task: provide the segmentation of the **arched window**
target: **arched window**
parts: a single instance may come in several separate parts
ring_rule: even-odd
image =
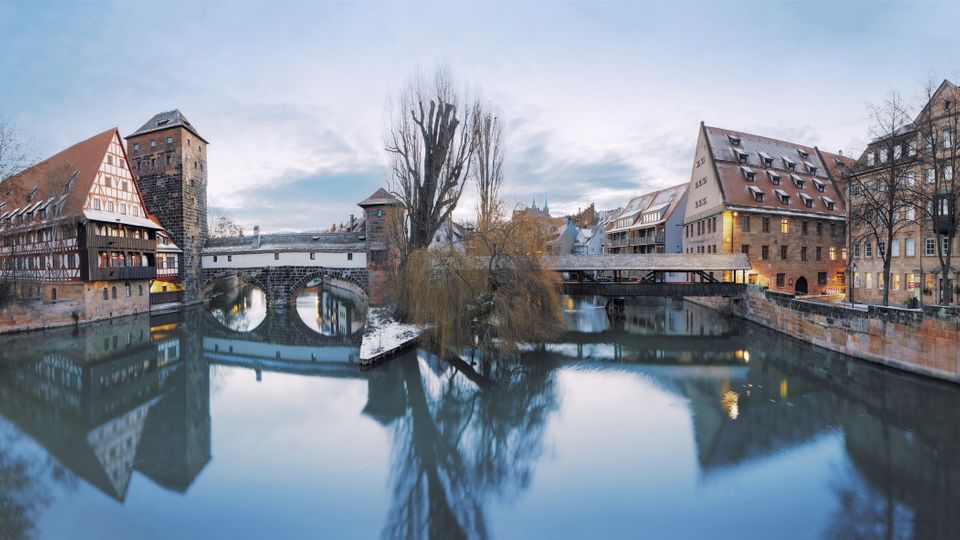
[[[117,299],[117,290],[116,286],[111,287],[111,291],[112,299]]]
[[[109,300],[109,295],[108,288],[104,287],[103,290],[103,299],[105,300]]]
[[[51,289],[51,300],[55,300],[54,301],[58,299],[57,294],[57,290],[55,287]]]
[[[132,292],[130,282],[126,282],[124,288],[125,286],[125,295],[128,299],[132,296]]]
[[[144,293],[144,289],[142,284],[141,284],[139,285],[138,286],[138,295],[142,297]]]

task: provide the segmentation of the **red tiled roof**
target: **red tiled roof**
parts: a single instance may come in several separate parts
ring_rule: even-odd
[[[750,207],[770,211],[817,214],[834,217],[845,217],[843,199],[831,179],[827,168],[821,160],[821,153],[813,147],[725,129],[704,126],[727,206]],[[773,190],[779,190],[789,196],[789,202],[784,204]],[[757,201],[751,191],[751,186],[763,193],[763,201]],[[801,193],[813,200],[812,207],[806,206]],[[738,153],[746,154],[746,163],[740,163]],[[779,176],[779,185],[774,184],[771,175]],[[834,203],[833,211],[827,208],[828,200]],[[747,178],[749,171],[755,173],[752,181]],[[824,192],[819,191],[817,184],[823,185]],[[795,170],[790,170],[788,166],[792,161]],[[796,180],[800,180],[804,187],[798,187]],[[740,141],[736,145],[730,137]]]
[[[57,200],[66,195],[62,205],[61,216],[82,216],[84,204],[94,182],[105,155],[114,136],[119,136],[117,128],[112,128],[76,144],[19,173],[0,182],[0,202],[6,203],[2,207],[1,214],[49,199]]]

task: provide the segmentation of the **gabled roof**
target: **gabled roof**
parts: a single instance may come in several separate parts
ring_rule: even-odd
[[[128,139],[149,133],[162,131],[175,127],[182,127],[188,130],[205,143],[210,144],[196,130],[193,126],[177,108],[173,110],[162,112],[154,116],[137,130],[124,138]]]
[[[831,180],[837,166],[833,159],[842,156],[821,152],[814,147],[726,129],[704,126],[703,133],[707,138],[718,176],[725,204],[736,208],[749,208],[778,213],[809,214],[813,217],[818,214],[835,218],[845,217],[845,209],[837,203],[832,210],[821,202],[820,196],[825,195],[834,200],[843,200],[836,185]],[[759,175],[752,181],[746,179],[742,171],[743,166],[765,171],[766,175]],[[790,198],[764,197],[758,201],[753,192],[757,190],[769,193],[781,192]],[[799,193],[804,193],[815,200],[812,208],[805,205]],[[741,163],[736,148],[747,156],[747,163]],[[774,157],[768,166],[760,158],[764,155]],[[779,176],[780,185],[773,185],[770,175]],[[796,165],[793,171],[787,167],[792,161]],[[814,173],[810,173],[807,163],[816,169]],[[797,186],[796,179],[802,180],[803,188]],[[824,192],[819,191],[818,184],[824,186]],[[799,159],[800,152],[808,157]]]
[[[65,197],[60,216],[82,217],[84,213],[83,206],[114,136],[120,137],[117,128],[112,128],[80,142],[5,180],[0,183],[0,202],[7,203],[2,206],[6,211],[36,205],[38,202]]]
[[[363,207],[379,205],[386,205],[391,206],[396,205],[400,205],[403,203],[397,197],[387,191],[383,188],[380,188],[369,197],[366,199],[358,203],[358,206]]]
[[[624,210],[613,219],[617,221],[632,218],[632,222],[625,226],[611,228],[606,232],[614,232],[629,229],[635,226],[649,227],[669,219],[679,206],[689,188],[689,183],[684,183],[634,197],[629,201]],[[662,210],[664,211],[659,221],[640,224],[635,223],[645,213]]]

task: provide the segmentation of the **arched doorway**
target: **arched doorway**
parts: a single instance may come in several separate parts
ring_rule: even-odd
[[[808,286],[807,281],[805,277],[802,276],[796,279],[795,286],[795,294],[800,295],[806,295],[808,292]]]

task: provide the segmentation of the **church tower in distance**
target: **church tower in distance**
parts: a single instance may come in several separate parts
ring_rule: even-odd
[[[183,252],[180,262],[179,274],[185,293],[183,299],[187,302],[199,297],[201,253],[207,238],[207,142],[178,109],[157,114],[131,135],[126,137],[128,155],[137,184],[149,213],[155,216],[171,235],[173,241]]]

